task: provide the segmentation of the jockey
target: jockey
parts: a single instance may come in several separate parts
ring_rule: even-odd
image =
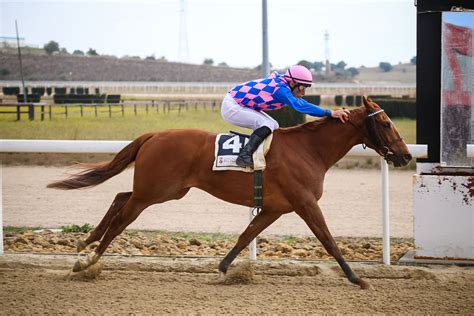
[[[284,75],[274,72],[266,78],[246,82],[231,89],[224,98],[221,108],[221,114],[224,120],[238,126],[252,129],[253,133],[251,134],[248,142],[241,151],[235,163],[241,167],[253,167],[253,163],[252,154],[264,140],[268,136],[275,130],[279,128],[278,122],[263,111],[281,109],[284,105],[288,105],[297,111],[313,116],[321,117],[325,116],[340,119],[344,124],[348,119],[348,111],[344,110],[328,110],[308,102],[301,97],[304,96],[306,88],[311,86],[312,82],[312,73],[306,68],[300,65],[296,65],[289,68]]]

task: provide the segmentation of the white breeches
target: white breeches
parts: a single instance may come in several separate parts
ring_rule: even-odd
[[[224,120],[228,122],[238,126],[255,130],[260,127],[265,126],[269,127],[273,131],[279,128],[279,125],[277,121],[264,112],[259,112],[252,109],[243,107],[238,104],[232,97],[228,92],[224,98],[222,103],[221,110],[221,114]]]

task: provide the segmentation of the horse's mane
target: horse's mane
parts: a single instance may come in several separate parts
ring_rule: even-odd
[[[291,127],[277,129],[283,134],[289,134],[299,132],[306,130],[310,130],[312,131],[320,129],[330,125],[339,124],[341,120],[331,119],[327,117],[320,119],[318,119],[295,126]],[[350,110],[351,116],[356,115],[365,110],[365,106],[361,106],[354,109]]]

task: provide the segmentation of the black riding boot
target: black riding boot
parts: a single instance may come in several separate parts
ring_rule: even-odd
[[[252,154],[256,151],[258,147],[271,132],[270,128],[264,126],[257,129],[251,134],[248,142],[243,148],[240,152],[236,160],[236,164],[240,167],[253,167],[253,161]]]

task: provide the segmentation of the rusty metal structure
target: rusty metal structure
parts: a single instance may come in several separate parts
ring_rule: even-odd
[[[414,233],[416,249],[414,259],[436,259],[469,261],[474,263],[474,160],[467,151],[474,142],[474,1],[462,0],[419,0],[415,3],[417,11],[417,144],[428,144],[428,158],[417,159],[417,173],[414,177]]]

